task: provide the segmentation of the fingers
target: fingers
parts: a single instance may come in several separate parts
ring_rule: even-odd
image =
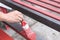
[[[18,17],[16,20],[19,20],[20,23],[23,19]]]
[[[14,11],[18,14],[16,14],[18,17],[23,18],[23,14],[21,12],[17,11]]]
[[[5,18],[9,21],[8,22],[14,23],[12,22],[21,22],[23,19],[23,14],[20,12],[15,10],[15,11],[10,12],[7,14],[6,15],[7,17]]]
[[[18,18],[21,22],[23,19],[23,14],[21,12],[17,11],[16,11],[15,10],[16,16],[20,17]]]

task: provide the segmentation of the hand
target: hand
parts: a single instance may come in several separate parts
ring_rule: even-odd
[[[3,21],[11,23],[19,22],[22,21],[23,17],[22,13],[18,11],[15,11],[5,14],[2,16],[4,20]]]

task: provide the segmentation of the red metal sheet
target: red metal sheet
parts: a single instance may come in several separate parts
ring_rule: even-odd
[[[8,35],[2,30],[0,28],[0,40],[13,40],[13,38]]]
[[[49,4],[60,8],[60,4],[59,4],[53,1],[58,1],[56,0],[52,1],[54,0],[39,0],[41,1]]]
[[[41,9],[35,7],[31,5],[28,5],[23,2],[22,2],[19,0],[12,0],[15,2],[24,6],[36,11],[46,15],[55,19],[60,20],[60,16],[58,16],[49,12],[43,10],[39,10]],[[28,0],[33,3],[34,3],[34,1],[37,5],[37,3],[40,4],[39,2],[35,2],[36,1]],[[41,5],[43,5],[42,3]],[[46,5],[45,4],[45,6],[46,6]]]
[[[60,0],[51,0],[53,1],[60,4]]]
[[[48,4],[43,3],[38,1],[32,0],[28,0],[28,1],[38,5],[42,7],[46,8],[55,12],[60,13],[60,9],[55,7]]]
[[[54,1],[60,2],[60,0],[56,0]]]
[[[59,2],[60,2],[60,0],[53,0]]]

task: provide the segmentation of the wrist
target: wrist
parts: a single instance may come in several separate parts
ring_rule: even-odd
[[[4,21],[4,17],[2,16],[6,15],[2,12],[0,12],[0,21]]]

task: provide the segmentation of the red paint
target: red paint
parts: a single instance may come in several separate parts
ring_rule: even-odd
[[[19,0],[13,0],[13,2],[15,2],[26,7],[36,11],[41,13],[45,15],[55,19],[60,21],[60,16],[58,16],[49,12],[42,10],[39,9],[31,5],[27,5],[26,3],[22,2]],[[37,1],[31,0],[27,0],[28,2],[38,5],[42,7],[47,8],[49,9],[50,7],[50,11],[52,8],[54,12],[54,9],[56,13],[57,11],[60,15],[60,9],[56,9],[50,6],[49,6],[46,4],[41,3]]]
[[[41,1],[49,4],[57,7],[60,8],[60,4],[56,3],[55,1],[59,2],[58,1],[60,2],[60,0],[39,0]]]
[[[24,21],[22,21],[22,26],[23,30],[19,33],[22,35],[28,40],[36,40],[36,35],[31,29],[28,24]]]
[[[8,35],[2,30],[0,28],[0,40],[13,40],[13,38]]]
[[[59,4],[60,4],[60,0],[51,0],[53,1]]]
[[[55,7],[48,4],[45,4],[45,3],[33,0],[28,0],[28,2],[32,2],[34,4],[38,5],[42,7],[50,10],[58,13],[59,15],[60,13],[60,9]]]

